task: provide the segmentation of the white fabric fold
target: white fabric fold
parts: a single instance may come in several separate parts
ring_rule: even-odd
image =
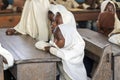
[[[3,64],[4,70],[5,70],[13,66],[14,62],[14,59],[11,53],[7,50],[1,46],[1,43],[0,45],[0,55],[1,55],[7,60],[7,64],[3,62]]]
[[[44,41],[38,41],[37,43],[36,41],[35,47],[41,50],[45,51],[45,47],[50,46],[52,45]]]
[[[26,35],[27,34],[34,38],[38,39],[36,40],[41,40],[48,41],[48,26],[47,24],[48,20],[47,16],[48,14],[48,10],[50,3],[49,5],[49,0],[26,0],[25,5],[24,3],[24,7],[22,13],[21,19],[20,22],[13,28],[22,34]]]
[[[67,74],[72,80],[87,80],[87,77],[85,68],[83,62],[84,53],[85,43],[82,38],[74,27],[70,27],[72,26],[67,24],[61,24],[63,25],[59,25],[59,27],[62,33],[64,38],[65,38],[65,44],[63,48],[55,47],[57,46],[56,44],[54,49],[54,47],[50,48],[50,52],[54,55],[62,59],[63,67],[64,70]],[[56,43],[52,42],[53,45]],[[68,28],[69,26],[69,30]]]

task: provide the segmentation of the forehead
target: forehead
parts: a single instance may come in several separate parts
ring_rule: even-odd
[[[108,6],[113,6],[114,8],[114,5],[113,4],[109,2],[107,5]]]

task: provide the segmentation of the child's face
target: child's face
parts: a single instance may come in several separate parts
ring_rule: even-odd
[[[112,3],[108,3],[106,7],[105,11],[111,12],[115,12],[115,9]]]
[[[57,13],[55,19],[53,19],[51,28],[53,33],[54,33],[55,28],[59,25],[64,23],[63,22],[61,15],[59,14],[61,13]]]
[[[63,24],[63,22],[61,14],[58,12],[56,15],[55,20],[57,24],[58,25]]]
[[[54,15],[50,10],[48,13],[48,19],[52,22],[54,19]]]

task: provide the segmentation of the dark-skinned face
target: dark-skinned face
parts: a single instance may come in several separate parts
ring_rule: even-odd
[[[63,21],[61,16],[60,13],[57,13],[55,18],[52,22],[52,26],[51,27],[53,33],[54,31],[54,30],[58,25],[63,24]]]
[[[105,11],[111,12],[115,12],[115,9],[112,3],[108,3],[105,9]]]
[[[50,11],[48,11],[48,19],[52,22],[54,19],[54,14]]]

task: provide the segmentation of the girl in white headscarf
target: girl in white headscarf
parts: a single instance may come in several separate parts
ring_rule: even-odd
[[[107,1],[103,1],[101,5],[101,13],[105,11],[105,9],[108,4],[109,3],[113,5],[114,7],[114,12],[113,10],[114,14],[114,21],[113,30],[109,33],[108,37],[110,38],[108,40],[113,43],[119,45],[120,45],[120,22],[117,16],[116,12],[116,8],[114,2],[113,2],[110,0],[105,0]],[[112,23],[108,21],[110,25]],[[110,15],[109,17],[111,17]],[[110,20],[112,20],[111,18]],[[107,26],[106,25],[106,27],[107,27]]]
[[[28,34],[29,35],[34,38],[38,40],[41,40],[48,41],[48,26],[47,21],[48,23],[48,17],[47,19],[49,4],[49,0],[26,0],[23,10],[20,22],[14,27],[13,33],[9,32],[12,30],[9,30],[6,32],[9,36],[9,34],[13,34],[17,32],[16,31],[24,35]]]
[[[58,11],[61,15],[63,18],[64,16],[63,20],[63,24],[70,24],[75,28],[76,28],[76,24],[75,19],[73,14],[69,11],[62,5],[55,5],[58,7],[59,11]]]
[[[73,27],[72,22],[70,23],[63,24],[65,23],[64,21],[64,17],[61,15],[63,14],[57,13],[55,20],[52,25],[52,29],[54,36],[54,40],[52,41],[50,41],[51,46],[47,47],[45,47],[45,50],[50,52],[51,54],[55,55],[60,58],[62,59],[62,64],[57,64],[59,65],[60,73],[60,80],[87,80],[87,77],[85,68],[83,62],[84,53],[85,43],[82,38],[77,31],[76,28]],[[52,46],[54,47],[51,47]]]

